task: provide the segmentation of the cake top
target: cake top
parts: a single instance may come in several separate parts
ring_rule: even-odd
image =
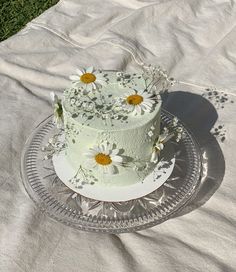
[[[112,130],[132,128],[152,120],[160,109],[161,103],[160,92],[166,89],[167,81],[167,77],[164,72],[157,68],[152,67],[145,70],[142,74],[134,73],[128,73],[113,71],[108,71],[96,70],[92,67],[82,70],[76,69],[76,75],[69,76],[72,81],[71,86],[64,91],[63,98],[63,108],[64,114],[68,114],[81,124],[93,128],[105,130]]]

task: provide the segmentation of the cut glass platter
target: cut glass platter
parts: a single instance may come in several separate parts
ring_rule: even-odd
[[[174,216],[184,206],[185,206],[197,190],[200,182],[202,167],[201,153],[197,143],[192,134],[183,123],[179,122],[182,126],[184,131],[184,137],[179,143],[171,142],[175,152],[175,158],[173,167],[165,182],[161,184],[157,189],[144,196],[126,201],[103,201],[90,198],[84,196],[66,186],[60,179],[55,172],[52,160],[43,160],[44,154],[42,147],[46,145],[48,140],[58,131],[53,122],[53,117],[49,116],[36,127],[26,142],[22,155],[21,164],[21,171],[23,184],[28,194],[42,212],[54,219],[67,225],[80,230],[108,233],[118,233],[138,231],[158,224]],[[161,120],[162,126],[168,125],[174,117],[168,112],[162,109]]]

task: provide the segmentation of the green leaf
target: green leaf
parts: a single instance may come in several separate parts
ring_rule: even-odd
[[[0,0],[0,42],[7,38],[16,33],[20,30],[30,21],[34,18],[38,16],[47,9],[56,4],[60,0],[7,0],[9,1],[4,0]]]

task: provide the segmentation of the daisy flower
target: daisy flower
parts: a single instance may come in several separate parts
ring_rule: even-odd
[[[95,168],[101,171],[106,174],[115,174],[117,171],[117,166],[122,166],[123,159],[122,156],[118,155],[120,151],[120,150],[116,148],[112,145],[107,142],[105,142],[101,144],[90,149],[88,153],[85,154],[88,159],[87,160],[87,166],[90,167]]]
[[[92,67],[90,67],[85,69],[79,70],[81,69],[76,69],[76,75],[72,75],[69,77],[72,81],[72,85],[73,84],[77,86],[81,86],[88,92],[98,88],[106,84],[106,79],[103,75],[103,74],[97,71]]]
[[[142,91],[144,92],[139,92],[135,90],[134,92],[130,93],[127,94],[124,98],[123,104],[125,108],[126,109],[130,112],[133,112],[134,115],[140,115],[144,113],[145,112],[151,112],[153,105],[156,101],[156,97],[151,94],[146,93],[148,92]]]
[[[64,119],[63,116],[63,110],[62,106],[61,99],[59,99],[57,95],[53,92],[51,92],[50,95],[53,102],[54,112],[54,121],[59,129],[60,128],[61,128],[63,124]]]
[[[150,161],[156,163],[158,162],[158,160],[160,153],[164,148],[164,144],[174,136],[174,134],[169,132],[169,131],[165,126],[163,133],[159,135],[159,136],[155,144],[154,144],[152,153]]]

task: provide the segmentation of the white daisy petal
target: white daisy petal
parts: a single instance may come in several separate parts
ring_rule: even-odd
[[[151,107],[143,106],[144,111],[147,112],[151,112],[152,108]]]
[[[149,112],[151,111],[151,107],[145,104],[142,104],[142,107],[144,111]]]
[[[160,150],[163,150],[164,146],[161,142],[158,146]]]
[[[97,166],[97,164],[95,160],[93,159],[88,159],[88,161],[87,159],[85,163],[86,167],[91,168],[93,168]]]
[[[100,171],[99,166],[100,165],[96,164],[95,165],[93,168],[93,170],[98,171]]]
[[[97,84],[94,82],[91,83],[93,89],[97,89]]]
[[[84,153],[84,157],[85,156],[90,159],[93,158],[94,158],[94,154],[87,152],[88,153]]]
[[[143,92],[141,95],[146,99],[151,99],[153,96],[153,94],[150,94],[146,92]]]
[[[77,87],[81,87],[81,84],[84,84],[79,80],[77,81],[72,82],[74,87],[79,88]]]
[[[101,151],[97,146],[93,146],[95,147],[90,148],[87,153],[88,154],[96,155],[97,154],[101,152]]]
[[[112,165],[107,166],[106,170],[106,174],[107,173],[111,175],[113,175],[115,173],[115,169],[114,165],[110,164]]]
[[[148,93],[144,91],[145,92],[138,93],[144,98],[149,98],[150,97],[150,93],[149,95]]]
[[[120,163],[123,162],[123,158],[120,156],[114,155],[116,156],[111,156],[112,161]]]
[[[156,103],[155,99],[153,98],[154,99],[148,98],[143,100],[145,101],[145,102],[153,104]]]
[[[134,105],[129,105],[128,108],[128,110],[136,113],[135,107],[136,108]]]
[[[82,69],[83,70],[77,69],[76,69],[76,73],[80,76],[81,76],[86,72]]]
[[[155,149],[152,153],[150,161],[156,163],[158,162],[158,153]]]
[[[113,155],[117,155],[118,154],[120,150],[118,149],[114,149],[110,151],[112,152],[109,154]]]
[[[86,73],[93,73],[94,69],[93,66],[91,66],[86,69]]]
[[[105,142],[100,145],[101,153],[102,151],[105,155],[106,148],[107,146]]]
[[[136,116],[138,114],[135,106],[132,112],[133,115]]]
[[[144,101],[142,104],[150,108],[152,108],[152,106],[153,106],[151,102],[147,101]]]
[[[142,111],[146,113],[146,112],[150,112],[150,109],[146,108],[147,107],[142,106]]]
[[[73,81],[76,81],[80,80],[80,77],[76,75],[72,75],[68,77],[70,78],[69,79]]]
[[[137,105],[135,106],[137,113],[138,114],[140,115],[142,113],[142,109],[140,105]]]
[[[98,166],[99,171],[105,174],[108,172],[107,166],[106,165],[102,165],[98,164],[97,166]]]
[[[110,149],[107,147],[106,146],[104,153],[106,155],[110,155]]]
[[[100,147],[101,146],[94,146],[93,149],[96,153],[97,154],[102,152],[102,151]]]

